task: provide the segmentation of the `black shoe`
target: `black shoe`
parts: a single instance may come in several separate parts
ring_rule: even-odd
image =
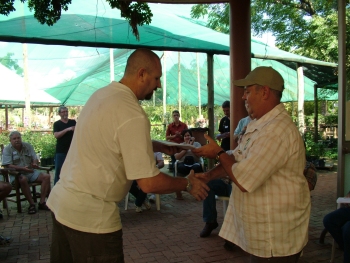
[[[39,210],[43,210],[50,211],[49,207],[46,205],[46,202],[42,203],[40,203],[38,204],[38,208]]]
[[[212,222],[214,223],[206,223],[204,228],[203,229],[200,234],[200,237],[206,237],[210,235],[212,231],[213,230],[217,228],[218,227],[218,223],[216,222]]]
[[[235,244],[227,240],[225,240],[224,248],[228,251],[233,251],[234,250]]]
[[[8,237],[6,237],[0,236],[0,247],[2,246],[6,246],[10,244],[13,240],[12,238]]]

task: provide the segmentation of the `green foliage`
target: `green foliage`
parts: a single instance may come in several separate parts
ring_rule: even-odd
[[[5,146],[9,144],[9,131],[2,131],[4,132],[0,133],[0,144],[4,145]]]
[[[23,69],[18,65],[18,61],[14,59],[12,59],[12,56],[15,54],[13,53],[7,53],[6,56],[2,57],[0,57],[0,64],[2,64],[6,67],[17,72],[15,73],[23,77]]]
[[[322,0],[298,1],[251,0],[251,20],[253,35],[260,36],[265,33],[272,33],[276,39],[276,46],[283,50],[316,59],[329,62],[338,63],[338,13],[336,1]],[[225,4],[214,4],[210,5],[206,4],[195,5],[191,11],[192,18],[198,18],[206,15],[208,19],[207,26],[220,32],[229,33],[229,11],[228,13],[229,3]],[[346,56],[347,80],[350,81],[350,41],[346,42]],[[350,22],[349,1],[346,1],[346,35],[348,39],[350,35]]]
[[[160,124],[156,125],[152,125],[151,128],[151,139],[156,140],[165,140],[165,132],[166,127],[164,125]]]
[[[339,159],[338,158],[338,149],[336,148],[332,148],[330,149],[326,149],[324,156],[324,157],[329,158],[335,160]]]
[[[338,115],[327,115],[329,116],[324,116],[324,121],[326,125],[333,125],[338,123]]]
[[[43,134],[40,139],[40,145],[41,149],[40,154],[41,158],[52,158],[55,156],[56,144],[56,139],[52,133],[45,133],[47,134]]]
[[[147,24],[147,25],[151,23],[151,19],[153,15],[147,3],[136,2],[120,0],[106,0],[112,8],[116,8],[121,10],[121,16],[128,20],[133,32],[133,33],[139,41],[139,35],[137,27],[139,25]],[[67,11],[69,4],[71,4],[72,0],[45,0],[47,1],[39,0],[21,0],[22,4],[23,3],[27,2],[30,10],[34,12],[34,17],[42,24],[46,24],[50,26],[54,25],[60,18],[62,10]],[[0,14],[8,16],[12,12],[17,10],[14,7],[14,0],[2,0],[0,3]]]
[[[137,29],[137,25],[141,26],[145,24],[147,24],[147,25],[151,23],[151,19],[153,15],[147,3],[135,2],[128,1],[114,0],[107,0],[112,8],[116,8],[121,10],[121,17],[127,18],[125,19],[128,20],[131,27],[135,36],[139,41],[139,34]]]
[[[229,4],[215,4],[211,5],[207,4],[200,4],[194,6],[191,11],[191,16],[194,18],[198,18],[203,17],[207,15],[208,17],[208,24],[207,26],[219,32],[225,33],[229,33]]]
[[[71,0],[58,0],[60,1],[54,0],[47,1],[37,0],[28,0],[28,6],[31,11],[35,10],[34,11],[34,17],[42,24],[46,24],[50,26],[54,24],[60,19],[62,10],[67,11],[68,9],[68,5],[71,4]],[[26,0],[22,0],[23,3]]]
[[[325,154],[325,148],[323,143],[319,140],[316,142],[314,142],[313,135],[312,133],[305,133],[305,138],[306,152],[306,156],[313,156],[319,158],[319,157],[323,157]]]

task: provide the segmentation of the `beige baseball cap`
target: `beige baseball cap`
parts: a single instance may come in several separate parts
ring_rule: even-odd
[[[233,81],[233,84],[240,87],[248,86],[256,84],[258,85],[267,86],[272,89],[280,91],[283,91],[284,87],[284,81],[281,75],[275,70],[271,67],[267,67],[261,66],[262,67],[258,67],[253,70],[243,79]]]

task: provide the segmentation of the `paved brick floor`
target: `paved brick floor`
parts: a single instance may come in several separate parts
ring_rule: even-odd
[[[161,195],[161,210],[157,212],[154,205],[150,211],[145,211],[139,214],[135,213],[132,200],[129,204],[129,208],[126,212],[122,201],[120,205],[124,236],[124,250],[126,263],[181,262],[191,263],[214,262],[227,262],[242,263],[249,262],[247,254],[237,247],[233,252],[226,251],[223,247],[224,241],[218,236],[219,228],[213,231],[211,236],[207,238],[200,238],[199,233],[204,225],[201,218],[202,210],[201,202],[196,201],[186,193],[183,193],[185,200],[179,201],[174,199],[174,195]],[[49,250],[52,224],[49,212],[40,211],[34,215],[28,215],[27,213],[17,214],[15,207],[11,204],[11,212],[9,217],[5,216],[0,222],[0,234],[7,236],[12,236],[14,240],[10,246],[0,248],[0,262],[14,263],[37,262],[43,263],[49,262],[50,256]],[[331,250],[332,239],[327,234],[324,245],[319,244],[319,237],[323,228],[322,221],[324,215],[335,209],[336,189],[336,172],[320,171],[316,188],[312,193],[312,208],[309,232],[309,241],[299,262],[303,263],[324,262],[329,262]],[[219,216],[218,220],[221,225],[223,218],[221,200],[217,204]],[[342,252],[336,249],[336,263],[342,262]],[[23,203],[25,212],[28,204]]]

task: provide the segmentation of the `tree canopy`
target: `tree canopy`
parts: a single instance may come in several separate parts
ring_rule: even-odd
[[[139,35],[137,27],[138,25],[141,26],[144,24],[150,24],[153,15],[147,3],[136,2],[121,0],[106,0],[110,5],[113,8],[119,9],[121,12],[121,16],[128,20],[133,32],[137,39],[139,39]],[[30,10],[34,12],[34,17],[42,24],[46,24],[50,26],[54,25],[60,18],[62,10],[67,11],[72,0],[45,0],[47,1],[39,0],[19,0],[23,3],[27,3]],[[0,14],[8,16],[12,12],[16,11],[14,4],[14,0],[0,0]]]
[[[23,76],[23,69],[18,65],[18,61],[16,59],[12,59],[12,56],[14,56],[14,53],[7,53],[6,56],[2,57],[0,57],[0,64],[1,64],[12,70],[14,70],[18,75]]]
[[[336,63],[338,62],[338,18],[336,1],[322,0],[295,0],[291,1],[269,0],[251,0],[251,17],[252,29],[254,36],[260,36],[264,33],[271,32],[276,39],[276,46],[283,50],[319,60]],[[215,30],[225,33],[229,33],[229,4],[200,4],[192,7],[191,14],[192,18],[197,18],[207,16],[208,19],[207,26]],[[348,79],[350,79],[350,62],[349,58],[350,50],[350,44],[347,40],[346,46],[347,60],[347,71]],[[350,38],[350,13],[346,11],[347,34]],[[346,9],[350,8],[347,0]]]

